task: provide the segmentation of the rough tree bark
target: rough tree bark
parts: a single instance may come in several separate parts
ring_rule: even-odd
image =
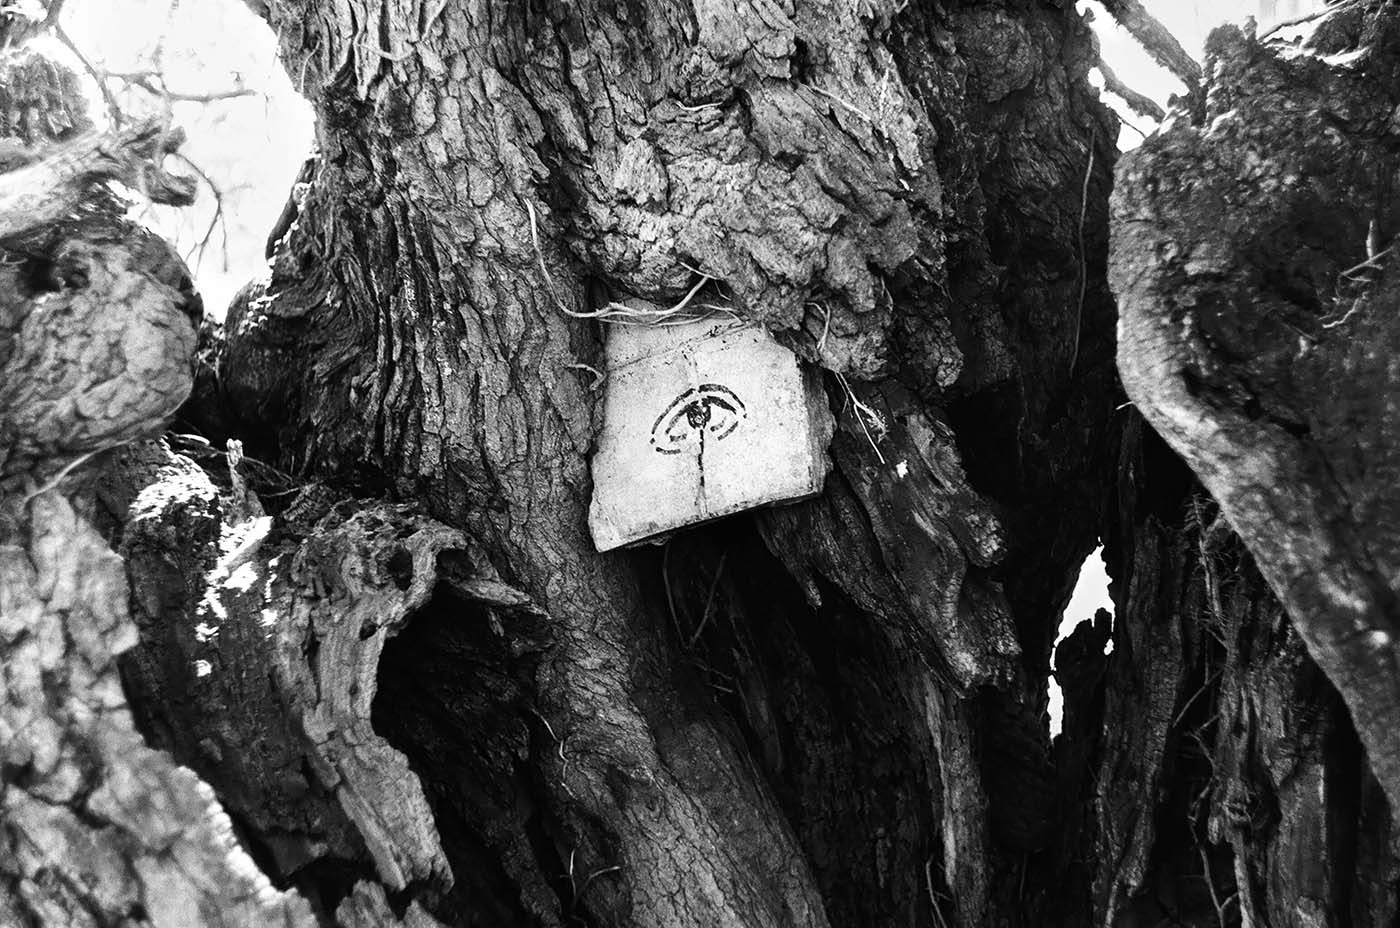
[[[1295,59],[1275,58],[1238,30],[1217,32],[1212,50],[1213,82],[1196,121],[1150,140],[1125,166],[1115,200],[1114,278],[1121,301],[1121,363],[1125,385],[1139,408],[1194,468],[1248,544],[1319,664],[1337,685],[1355,718],[1372,765],[1393,805],[1400,801],[1400,560],[1395,487],[1400,430],[1395,401],[1400,381],[1392,361],[1400,329],[1389,316],[1398,296],[1391,238],[1400,228],[1397,149],[1400,144],[1400,16],[1393,6],[1354,5],[1324,24],[1309,50]],[[1346,66],[1328,65],[1323,54],[1353,54]]]
[[[1216,715],[1202,718],[1216,739],[1204,785],[1190,808],[1208,816],[1209,838],[1232,851],[1238,913],[1244,924],[1390,924],[1394,921],[1397,844],[1391,816],[1400,798],[1400,697],[1395,520],[1396,417],[1394,236],[1400,227],[1394,190],[1400,171],[1400,9],[1393,3],[1338,3],[1305,42],[1266,44],[1235,28],[1219,29],[1210,40],[1207,89],[1179,121],[1124,160],[1114,195],[1111,276],[1119,302],[1119,369],[1135,406],[1192,468],[1221,507],[1219,517],[1195,526],[1205,584],[1200,612],[1219,645],[1204,647],[1202,672],[1215,665]],[[1214,555],[1234,530],[1255,561]],[[1264,590],[1264,580],[1292,621],[1287,624]],[[1184,726],[1199,707],[1174,719]]]
[[[764,5],[265,5],[292,72],[319,106],[321,150],[267,281],[232,309],[217,374],[237,429],[253,455],[354,490],[417,499],[433,517],[463,530],[545,618],[544,624],[494,621],[444,589],[387,649],[378,677],[377,729],[408,756],[424,786],[452,873],[418,890],[436,914],[460,923],[786,925],[1022,922],[1049,876],[1029,860],[1051,834],[1053,777],[1042,714],[1049,643],[1076,565],[1094,545],[1097,502],[1072,491],[1104,483],[1112,392],[1110,307],[1103,281],[1104,209],[1114,127],[1084,81],[1092,61],[1087,30],[1065,5],[999,4],[948,11],[877,4]],[[714,278],[707,296],[767,325],[806,359],[855,378],[857,395],[884,416],[883,467],[848,409],[827,494],[814,504],[750,516],[675,538],[665,550],[596,556],[585,532],[593,375],[602,329],[575,316],[621,294],[669,304],[697,281]],[[965,476],[955,435],[959,415],[986,425],[962,450],[986,463],[980,489]]]
[[[182,434],[106,455],[92,480],[62,484],[124,558],[127,574],[91,596],[109,639],[81,653],[109,681],[131,614],[141,641],[120,659],[124,692],[143,736],[212,786],[247,854],[282,892],[257,884],[237,850],[142,870],[139,850],[61,852],[54,840],[0,865],[0,917],[31,924],[217,924],[647,926],[1394,925],[1400,854],[1389,816],[1386,711],[1355,686],[1374,666],[1325,649],[1328,613],[1302,608],[1270,538],[1154,405],[1156,386],[1132,379],[1134,347],[1176,283],[1158,269],[1165,241],[1206,240],[1240,202],[1203,190],[1210,223],[1143,178],[1171,145],[1226,145],[1184,123],[1132,163],[1123,200],[1161,213],[1155,238],[1119,238],[1124,367],[1136,404],[1206,480],[1224,514],[1120,395],[1107,271],[1108,199],[1117,127],[1086,81],[1096,45],[1071,3],[606,3],[255,1],[278,36],[288,71],[317,107],[318,145],[271,244],[271,273],[236,299],[223,330],[206,324]],[[595,376],[606,326],[586,314],[618,296],[670,303],[703,279],[705,300],[761,322],[827,376],[839,426],[822,497],[681,532],[659,547],[596,555],[586,532]],[[109,577],[116,562],[55,490],[29,499],[19,484],[162,424],[167,407],[151,402],[129,418],[79,410],[100,440],[72,446],[34,440],[29,401],[0,392],[0,422],[33,449],[8,468],[5,581],[50,591],[37,539],[57,520]],[[1254,114],[1251,93],[1285,98],[1296,81],[1361,107],[1385,55],[1286,65],[1246,42],[1206,74],[1205,115]],[[1108,549],[1117,614],[1082,624],[1056,657],[1066,698],[1065,733],[1052,746],[1044,718],[1051,647],[1077,568],[1101,537]],[[37,831],[9,803],[42,801],[59,765],[38,763],[5,754],[3,837],[15,848]],[[90,777],[54,802],[85,840],[123,834]],[[1397,47],[1379,4],[1330,33],[1334,47]],[[1345,113],[1255,138],[1264,150],[1355,129]],[[83,754],[78,770],[175,770],[164,753]],[[5,612],[6,672],[47,611]],[[40,296],[18,284],[0,335],[47,314]],[[167,906],[157,878],[197,874],[192,907]],[[50,383],[49,356],[5,367],[6,381]],[[95,890],[108,858],[138,875],[122,893]],[[184,817],[188,840],[205,849],[223,832]],[[1339,511],[1325,521],[1349,545],[1360,518]],[[1139,3],[1113,3],[1128,25],[1151,36]],[[55,730],[83,732],[77,712],[51,710]],[[39,698],[6,677],[8,707]],[[1209,280],[1239,286],[1245,271],[1229,265]],[[1357,143],[1393,152],[1379,126]],[[189,345],[183,341],[166,368],[178,381]],[[1259,215],[1289,201],[1265,186]],[[1179,47],[1159,53],[1191,79]],[[77,666],[76,645],[46,659]]]

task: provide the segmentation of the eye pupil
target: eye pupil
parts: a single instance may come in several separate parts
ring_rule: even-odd
[[[709,422],[711,415],[709,404],[701,401],[689,404],[686,408],[686,415],[688,423],[691,427],[697,429],[701,428]]]

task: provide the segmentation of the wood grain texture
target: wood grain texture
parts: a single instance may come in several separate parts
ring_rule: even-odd
[[[145,711],[143,724],[156,740],[214,784],[232,812],[254,833],[282,879],[316,860],[338,861],[397,892],[414,883],[448,886],[453,881],[420,789],[402,756],[375,734],[369,723],[379,651],[435,587],[439,553],[466,547],[461,535],[403,509],[342,505],[316,519],[307,538],[267,542],[272,520],[234,486],[221,495],[200,469],[166,452],[168,464],[136,497],[125,517],[121,548],[133,579],[133,604],[144,638],[128,664],[128,680]]]

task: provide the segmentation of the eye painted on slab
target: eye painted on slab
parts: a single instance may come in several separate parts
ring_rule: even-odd
[[[747,416],[745,405],[731,389],[718,384],[703,384],[678,395],[658,417],[651,431],[650,441],[656,452],[664,454],[678,454],[692,446],[702,446],[706,440],[719,441],[733,433]]]

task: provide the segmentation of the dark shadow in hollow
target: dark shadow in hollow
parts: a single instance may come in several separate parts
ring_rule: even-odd
[[[541,725],[532,714],[534,679],[547,631],[542,617],[524,612],[507,612],[459,597],[440,584],[432,597],[386,646],[380,659],[372,719],[375,730],[405,755],[421,781],[456,882],[445,894],[429,890],[418,894],[441,921],[462,928],[561,924],[560,906],[569,904],[565,863],[559,860],[537,797],[544,794],[532,757],[545,746],[532,744],[532,733]]]

